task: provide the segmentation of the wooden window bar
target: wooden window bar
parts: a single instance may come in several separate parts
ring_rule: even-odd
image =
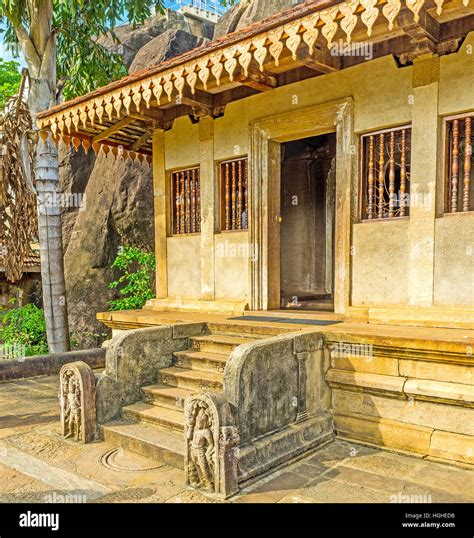
[[[222,230],[226,231],[243,230],[248,229],[248,158],[243,158],[221,163],[220,170]]]
[[[410,175],[411,153],[411,128],[407,126],[368,134],[362,137],[362,191],[363,195],[362,216],[363,220],[389,219],[409,216]]]
[[[173,234],[180,235],[200,233],[201,229],[200,189],[200,168],[192,168],[171,173],[173,200]]]
[[[447,128],[447,202],[446,213],[466,212],[474,210],[474,183],[472,159],[472,133],[474,125],[474,113],[447,121]]]

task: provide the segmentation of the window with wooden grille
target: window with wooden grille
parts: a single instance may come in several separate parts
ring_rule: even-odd
[[[410,178],[411,156],[411,128],[409,126],[372,133],[362,136],[362,164],[361,168],[362,178],[362,220],[368,220],[407,217],[410,213]]]
[[[470,114],[452,119],[447,121],[446,128],[446,138],[447,142],[446,155],[446,174],[447,180],[446,213],[466,212],[474,210],[474,175],[472,163],[472,132],[474,125],[474,112]]]
[[[221,211],[221,231],[248,230],[248,158],[242,158],[221,163],[220,168]]]
[[[173,234],[178,235],[201,233],[201,204],[200,181],[200,167],[183,170],[177,171],[171,174],[171,188],[173,204],[172,215],[172,226]]]

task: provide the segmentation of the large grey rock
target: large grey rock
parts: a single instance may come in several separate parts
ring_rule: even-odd
[[[303,3],[304,0],[242,0],[219,19],[215,29],[214,38],[222,37],[230,33],[246,27],[258,21],[264,20],[272,15],[294,7],[295,5]]]
[[[134,26],[130,24],[117,27],[115,31],[115,38],[110,34],[104,37],[99,38],[98,42],[110,50],[121,56],[127,69],[130,67],[136,55],[145,45],[158,36],[171,29],[177,29],[184,30],[197,37],[211,38],[213,34],[213,24],[199,21],[193,19],[189,19],[181,14],[171,10],[167,10],[162,14],[158,14],[148,19],[142,24]]]
[[[98,157],[85,191],[87,205],[86,210],[78,213],[65,255],[65,265],[70,327],[81,347],[96,346],[107,334],[105,327],[96,320],[96,313],[108,310],[108,302],[116,297],[116,292],[107,288],[117,275],[111,266],[121,245],[132,245],[154,250],[153,203],[153,187],[151,170],[149,166],[107,156],[101,153]]]
[[[159,64],[169,59],[180,55],[205,43],[207,40],[193,35],[186,31],[179,29],[169,29],[143,46],[136,55],[129,69],[130,73],[138,72],[148,67]]]
[[[95,155],[93,151],[89,151],[87,155],[82,149],[78,153],[71,147],[68,151],[63,144],[59,146],[59,161],[60,189],[64,199],[67,203],[63,204],[62,211],[63,244],[65,252],[66,251],[79,210],[87,210],[87,201],[84,197],[85,190],[95,163]]]
[[[65,263],[70,329],[74,334],[74,338],[81,348],[98,346],[108,335],[107,329],[96,320],[96,313],[108,310],[108,303],[117,296],[107,285],[118,276],[111,268],[120,245],[140,246],[150,251],[154,251],[153,205],[152,171],[148,166],[101,155],[96,159],[91,151],[87,157],[82,150],[77,154],[63,150],[60,159],[61,189],[62,193],[84,193],[85,208],[81,211],[73,207],[63,209],[63,230],[65,253]],[[134,63],[133,69],[143,69],[193,48],[204,41],[203,37],[197,37],[181,28],[190,28],[197,32],[198,23],[189,24],[183,16],[171,11],[154,17],[135,29],[129,25],[117,28],[116,33],[122,42],[122,48],[109,37],[100,41],[122,55],[127,67]],[[142,47],[137,60],[133,62],[136,54]]]

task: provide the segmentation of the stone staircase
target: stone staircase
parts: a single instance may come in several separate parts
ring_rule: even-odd
[[[210,334],[204,336],[190,337],[190,348],[184,351],[175,352],[172,366],[159,371],[156,384],[142,388],[145,400],[122,408],[122,418],[101,426],[101,437],[106,442],[179,468],[184,468],[184,403],[186,398],[194,393],[204,391],[223,392],[223,376],[226,363],[231,353],[238,346],[282,333],[281,329],[249,325],[210,323],[208,327]]]

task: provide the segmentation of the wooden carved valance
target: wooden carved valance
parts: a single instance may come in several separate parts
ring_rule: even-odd
[[[359,41],[361,29],[365,29],[366,36],[370,39],[375,22],[385,18],[389,31],[393,29],[397,17],[404,11],[411,11],[415,24],[420,18],[420,12],[429,0],[348,0],[314,12],[270,30],[253,36],[210,51],[168,69],[158,70],[144,78],[119,85],[107,92],[96,92],[87,100],[40,115],[38,122],[44,136],[48,136],[47,131],[51,131],[55,140],[63,139],[66,144],[72,143],[77,148],[82,145],[87,152],[91,148],[97,152],[103,144],[108,144],[107,152],[142,160],[150,158],[150,151],[141,149],[139,142],[133,148],[111,143],[107,128],[101,136],[88,137],[83,134],[96,124],[103,125],[105,121],[124,123],[123,128],[136,111],[165,106],[170,103],[178,104],[192,96],[202,87],[206,92],[209,85],[219,87],[224,80],[232,82],[237,75],[248,76],[250,71],[264,73],[264,66],[273,62],[277,67],[285,53],[296,60],[299,47],[306,46],[308,54],[312,55],[320,39],[330,50],[337,37],[350,43],[356,28]],[[441,15],[445,0],[435,0],[437,14]],[[471,0],[462,0],[462,4],[467,7]]]

